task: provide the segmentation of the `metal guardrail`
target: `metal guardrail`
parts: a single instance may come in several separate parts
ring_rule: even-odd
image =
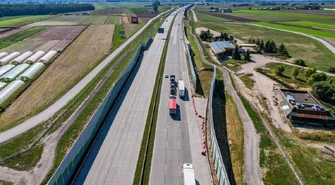
[[[149,42],[150,37],[146,43],[140,45],[135,55],[118,79],[106,96],[104,100],[100,105],[78,138],[57,169],[47,184],[57,184],[66,185],[69,181],[77,168],[80,161],[92,140],[97,133],[101,125],[105,119],[113,105],[113,103],[116,99],[123,87],[131,73],[133,69],[136,65],[138,59],[143,50]]]
[[[217,174],[218,180],[220,185],[230,185],[229,179],[226,170],[225,165],[224,165],[222,157],[216,136],[214,126],[213,115],[213,111],[212,107],[214,90],[215,90],[216,72],[216,67],[214,64],[214,72],[211,84],[209,100],[210,104],[210,123],[211,141],[210,145],[211,143],[212,154],[216,171],[216,176]]]

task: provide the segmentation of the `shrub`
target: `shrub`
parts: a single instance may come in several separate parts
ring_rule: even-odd
[[[295,60],[295,64],[302,66],[307,66],[304,61],[305,60],[299,59],[297,60]]]

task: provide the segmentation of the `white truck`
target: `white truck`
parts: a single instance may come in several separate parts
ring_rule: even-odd
[[[183,174],[183,178],[184,184],[182,185],[196,185],[195,175],[194,172],[193,165],[189,163],[184,163],[182,168],[183,168],[182,172]]]
[[[179,80],[178,85],[179,94],[180,98],[183,98],[185,95],[185,88],[184,81],[183,80]]]

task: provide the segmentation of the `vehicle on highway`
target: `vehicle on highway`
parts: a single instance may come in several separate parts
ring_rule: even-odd
[[[184,81],[183,80],[179,80],[178,85],[178,89],[180,98],[183,98],[185,95],[185,90]]]
[[[182,167],[183,170],[182,171],[184,184],[182,185],[196,185],[195,177],[194,168],[193,170],[193,165],[189,163],[184,163]]]
[[[167,74],[165,74],[165,78],[168,78],[170,76]]]
[[[175,75],[170,75],[170,80],[171,82],[175,82]]]
[[[174,84],[171,84],[170,87],[170,94],[172,95],[176,95],[176,88]]]
[[[169,111],[170,115],[174,115],[177,114],[177,107],[176,100],[176,96],[172,95],[170,95],[169,104]]]

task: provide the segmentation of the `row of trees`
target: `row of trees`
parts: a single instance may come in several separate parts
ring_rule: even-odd
[[[286,58],[290,58],[290,55],[286,47],[282,42],[278,49],[274,40],[267,40],[266,42],[262,41],[264,40],[258,39],[249,38],[248,42],[251,43],[257,44],[260,52],[271,53],[278,54],[278,55]]]
[[[209,29],[206,31],[201,31],[200,35],[200,39],[204,41],[209,41],[207,42],[216,41],[234,41],[234,37],[233,36],[226,33],[221,32],[219,36],[213,36],[213,35]]]
[[[232,53],[232,58],[236,60],[242,60],[242,57],[237,46],[236,46]],[[251,61],[250,53],[248,49],[246,52],[244,52],[243,60],[247,61]]]
[[[84,11],[93,10],[96,8],[91,4],[44,4],[32,5],[24,4],[16,5],[18,4],[13,5],[7,4],[1,4],[0,7],[0,17],[7,16],[29,15],[39,15],[54,14],[67,12]]]

